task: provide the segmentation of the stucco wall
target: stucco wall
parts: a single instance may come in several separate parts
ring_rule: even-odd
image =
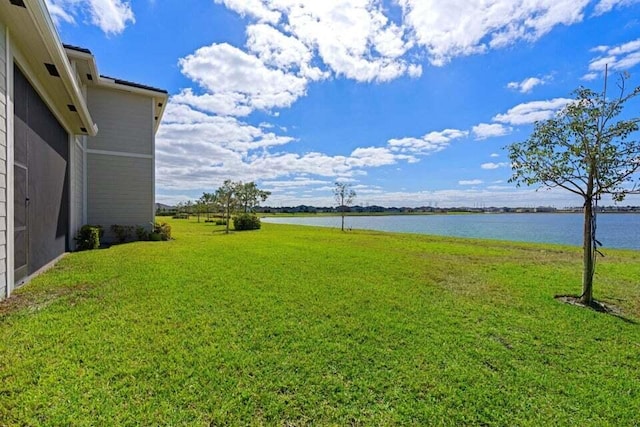
[[[7,81],[8,69],[6,61],[6,54],[7,50],[6,43],[6,30],[4,24],[0,21],[0,300],[6,297],[8,284],[7,277],[6,237],[7,223],[6,213],[7,211],[6,189],[7,181],[6,177],[7,169],[7,119],[8,115],[7,110],[7,90],[8,86]]]

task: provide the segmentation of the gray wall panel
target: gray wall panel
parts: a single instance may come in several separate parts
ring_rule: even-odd
[[[153,137],[153,113],[151,100],[147,97],[119,90],[90,87],[88,89],[87,98],[89,109],[99,128],[97,136],[88,138],[88,149],[152,155],[151,141]]]
[[[148,226],[153,220],[153,159],[105,155],[87,153],[88,189],[87,223],[104,226],[106,232],[112,224],[126,225],[137,225]]]

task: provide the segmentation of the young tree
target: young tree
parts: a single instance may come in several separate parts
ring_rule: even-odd
[[[196,200],[194,204],[193,208],[197,217],[197,222],[200,223],[200,218],[206,211],[206,205],[202,199],[201,197],[200,199]]]
[[[238,184],[230,180],[225,180],[222,186],[217,189],[215,195],[217,201],[222,206],[226,224],[226,233],[229,234],[229,229],[231,217],[232,213],[234,212],[238,205],[238,200],[236,196],[236,191]]]
[[[206,219],[210,219],[210,215],[213,210],[214,210],[215,200],[215,195],[216,194],[212,193],[203,192],[203,195],[200,197],[199,202],[203,207],[203,210],[206,215]]]
[[[266,200],[271,193],[267,191],[260,190],[254,182],[248,182],[246,183],[238,182],[236,192],[239,202],[243,209],[244,213],[251,211],[262,202]]]
[[[333,191],[334,195],[334,198],[338,204],[338,208],[341,213],[341,230],[344,231],[344,226],[345,212],[352,203],[356,195],[355,191],[352,189],[350,184],[342,182],[335,182]]]
[[[541,184],[548,188],[558,187],[580,196],[584,203],[583,252],[583,264],[582,293],[579,300],[582,304],[591,305],[593,301],[593,281],[596,257],[600,243],[595,237],[596,226],[595,215],[598,201],[603,194],[610,194],[615,201],[622,201],[627,194],[638,193],[640,181],[634,181],[640,168],[640,141],[631,137],[637,131],[640,118],[616,120],[617,116],[622,113],[625,103],[640,94],[640,86],[629,93],[625,91],[625,76],[621,76],[618,85],[619,92],[615,99],[607,99],[606,76],[605,87],[601,94],[585,88],[575,90],[575,99],[553,118],[535,124],[534,131],[526,141],[512,144],[508,148],[513,170],[511,182],[528,185]]]
[[[189,216],[193,214],[193,202],[190,200],[188,200],[184,205],[184,210],[187,216],[187,220],[188,219],[191,217]]]

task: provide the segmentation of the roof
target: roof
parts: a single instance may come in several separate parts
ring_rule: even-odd
[[[93,54],[89,49],[72,45],[66,44],[64,46],[68,59],[74,62],[77,75],[84,85],[133,92],[145,96],[150,97],[156,100],[153,113],[155,124],[155,130],[157,131],[166,107],[168,96],[168,91],[163,89],[126,80],[99,74],[97,65]]]
[[[89,49],[72,45],[68,44],[63,44],[63,47],[66,49],[74,50],[75,51],[92,55],[92,53]]]
[[[104,75],[100,75],[100,77],[112,80],[114,83],[118,84],[132,87],[140,89],[148,90],[164,94],[168,94],[168,90],[161,89],[146,85],[141,84],[120,79]]]

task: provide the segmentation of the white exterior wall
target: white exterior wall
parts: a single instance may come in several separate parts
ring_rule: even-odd
[[[87,138],[86,164],[87,184],[87,224],[100,225],[105,229],[105,240],[110,240],[110,228],[113,224],[134,226],[138,225],[149,228],[154,218],[154,151],[153,104],[149,97],[115,89],[88,87],[87,98],[89,109],[99,128],[98,136]]]
[[[6,28],[2,22],[0,22],[0,300],[8,296],[11,290],[8,279],[7,272],[13,266],[7,266],[8,261],[7,256],[7,197],[7,159],[8,137],[8,119],[9,115],[8,108],[8,73],[9,66],[7,58],[8,54],[6,34]]]

